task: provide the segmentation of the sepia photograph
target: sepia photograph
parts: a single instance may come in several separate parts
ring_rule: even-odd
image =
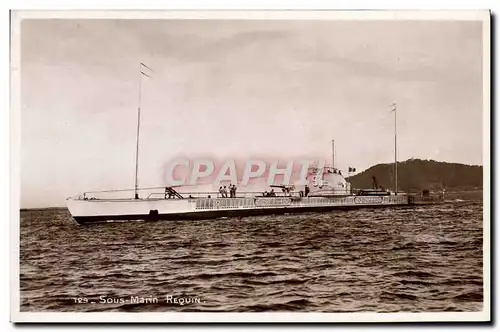
[[[141,321],[226,322],[347,322],[490,321],[490,143],[490,11],[473,11],[11,11],[11,147],[14,151],[11,234],[11,320],[15,322],[84,321],[137,322],[142,312]]]

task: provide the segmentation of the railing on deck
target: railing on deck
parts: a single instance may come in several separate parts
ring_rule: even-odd
[[[269,196],[270,191],[237,191],[235,196],[231,197],[229,192],[225,195],[223,195],[219,192],[203,192],[199,191],[193,192],[178,192],[178,194],[182,195],[182,198],[173,196],[167,188],[177,188],[175,187],[152,187],[148,188],[139,188],[138,190],[140,199],[175,199],[212,198],[243,198],[266,197],[305,197],[304,192],[302,191],[295,191],[285,192],[277,190],[275,191],[273,196]],[[72,199],[83,200],[134,199],[134,189],[118,189],[116,190],[89,191],[70,198]],[[335,195],[335,196],[350,195],[356,196],[356,190],[351,193],[346,193],[345,190],[339,189]],[[309,192],[309,197],[320,197],[325,196],[320,193]],[[130,195],[123,195],[123,193],[130,193]],[[331,190],[333,194],[336,190]]]
[[[241,191],[236,191],[235,196],[231,197],[229,191],[226,196],[218,192],[178,192],[182,197],[182,199],[205,198],[242,198],[265,197],[300,197],[301,192],[282,192],[278,191],[274,192],[274,196],[264,196],[265,192],[249,191],[245,192]],[[91,200],[114,199],[134,199],[134,189],[118,189],[116,190],[88,191],[69,198],[80,200]],[[176,188],[174,187],[152,187],[148,188],[138,188],[140,199],[181,199],[181,198],[170,195],[166,188]],[[122,195],[125,193],[130,193],[130,195]]]
[[[284,193],[280,192],[276,192],[274,196],[264,196],[264,192],[238,192],[237,190],[236,195],[232,197],[228,194],[223,196],[220,192],[179,192],[183,197],[183,199],[202,198],[242,198],[265,197],[297,197],[301,196],[299,192]],[[165,198],[165,192],[151,192],[146,198]],[[168,200],[168,193],[167,198]]]

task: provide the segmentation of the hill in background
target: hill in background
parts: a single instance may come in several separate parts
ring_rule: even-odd
[[[403,162],[398,162],[398,190],[409,192],[412,191],[420,191],[426,189],[440,189],[444,188],[447,190],[469,190],[482,189],[483,183],[483,167],[481,166],[442,162],[432,160],[410,159]],[[381,186],[387,189],[394,189],[394,163],[388,164],[379,164],[371,167],[363,172],[350,177],[353,188],[372,188],[373,184],[373,176],[375,176]]]

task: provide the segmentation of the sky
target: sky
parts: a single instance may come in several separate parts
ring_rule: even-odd
[[[361,171],[375,164],[394,162],[394,114],[390,112],[392,102],[397,104],[398,161],[415,158],[482,165],[482,27],[479,21],[393,21],[191,20],[128,20],[24,19],[21,26],[21,208],[63,206],[66,198],[87,190],[130,188],[134,186],[137,114],[141,61],[152,68],[151,78],[143,77],[142,84],[139,184],[144,187],[164,185],[164,171],[168,163],[178,157],[246,160],[254,158],[287,161],[304,157],[331,160],[331,139],[335,140],[335,166],[344,170],[351,166]]]

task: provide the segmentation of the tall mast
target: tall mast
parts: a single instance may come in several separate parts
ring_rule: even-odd
[[[394,167],[394,190],[396,196],[398,191],[398,186],[397,179],[398,181],[397,168],[397,110],[396,103],[392,103],[392,110],[394,113],[394,156],[395,160]]]
[[[138,189],[138,172],[139,162],[138,164],[139,158],[139,148],[140,126],[141,112],[142,90],[142,77],[145,76],[151,78],[151,76],[144,72],[148,69],[153,72],[153,70],[141,62],[140,67],[139,73],[140,71],[139,83],[138,106],[137,124],[136,141],[136,145],[135,168],[135,183],[134,198],[139,200]]]
[[[332,140],[332,168],[335,169],[335,142],[336,141]]]

